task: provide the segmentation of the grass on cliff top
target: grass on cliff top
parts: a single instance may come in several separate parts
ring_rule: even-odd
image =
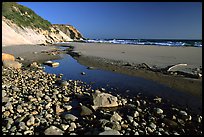
[[[15,2],[3,2],[2,5],[2,16],[3,16],[12,21],[16,24],[21,27],[42,28],[41,29],[50,31],[50,29],[51,23],[49,21],[45,20],[36,14],[35,12],[28,8],[22,5],[18,4]]]

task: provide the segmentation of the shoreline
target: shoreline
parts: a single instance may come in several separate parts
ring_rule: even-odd
[[[19,54],[19,47],[11,47],[11,51],[17,55],[24,55],[28,62],[34,61],[38,62],[39,68],[34,68],[24,65],[20,70],[16,70],[2,67],[2,104],[2,118],[3,122],[2,131],[4,135],[10,134],[13,135],[47,135],[51,134],[64,135],[101,135],[103,134],[124,135],[188,135],[195,134],[202,135],[202,119],[201,112],[194,111],[186,106],[181,106],[173,104],[164,98],[159,97],[149,98],[142,94],[137,94],[136,96],[126,97],[117,94],[113,94],[103,89],[93,89],[83,82],[78,80],[62,80],[60,75],[46,73],[40,66],[40,61],[46,59],[50,60],[52,56],[57,57],[63,52],[59,52],[53,55],[53,50],[48,50],[47,46],[42,53],[42,48],[32,48],[32,52],[28,52],[22,51],[24,47],[20,50],[22,54]],[[94,63],[107,68],[117,67],[115,69],[117,73],[117,68],[122,68],[128,72],[131,72],[130,66],[121,66],[121,62],[116,61],[116,64],[106,59],[100,61],[93,57],[87,57],[90,59],[84,58],[85,62],[93,63],[91,65],[92,67]],[[101,92],[104,97],[104,95],[113,97],[108,99],[108,98],[101,100],[107,100],[108,102],[117,107],[106,107],[98,108],[97,103],[99,98],[96,98]],[[145,74],[151,78],[151,73],[156,76],[161,74],[140,69],[142,77]],[[34,57],[31,56],[33,51],[39,53]],[[83,55],[78,59],[82,62]],[[75,52],[74,50],[69,52],[67,53]],[[106,65],[110,62],[109,67]],[[113,101],[117,99],[117,103]]]
[[[165,67],[168,65],[179,63],[185,63],[190,64],[185,67],[178,68],[179,71],[187,71],[191,73],[195,69],[201,67],[201,74],[202,72],[202,49],[197,49],[194,47],[169,47],[151,46],[147,47],[143,46],[135,46],[116,44],[80,43],[72,43],[74,42],[68,44],[74,47],[73,51],[80,53],[80,57],[73,57],[80,63],[86,66],[93,67],[101,68],[105,70],[112,71],[133,76],[137,76],[152,80],[166,85],[170,87],[181,91],[186,92],[198,97],[198,98],[202,99],[202,78],[197,79],[185,77],[178,75],[173,74],[171,75],[163,74],[159,72],[155,72],[144,69],[138,69],[138,63],[146,63],[150,62],[153,64],[147,64],[151,66],[157,65],[155,66],[160,67]],[[160,63],[156,64],[156,59],[150,57],[160,56],[160,55],[164,56],[158,60]],[[181,60],[177,59],[182,55],[182,60],[185,62],[178,62]],[[191,54],[191,58],[187,57]],[[183,51],[185,53],[179,53]],[[168,62],[164,63],[161,63],[166,61]],[[192,48],[194,51],[191,52]],[[173,60],[174,62],[170,64]],[[148,60],[153,60],[151,61]]]
[[[59,75],[45,73],[43,70],[34,68],[24,68],[17,70],[9,68],[3,68],[2,73],[2,103],[3,101],[2,110],[3,114],[2,115],[3,124],[2,129],[3,135],[85,135],[100,135],[108,133],[114,135],[184,135],[189,135],[193,134],[202,135],[202,117],[201,115],[184,108],[170,104],[162,98],[157,97],[149,99],[140,94],[133,97],[128,98],[118,95],[112,95],[105,90],[94,90],[83,82],[75,80],[62,81]],[[103,95],[103,100],[108,102],[103,102],[101,108],[97,106],[101,100],[96,96]],[[105,106],[105,104],[111,105],[113,106]],[[31,88],[35,86],[35,90]],[[108,98],[111,96],[112,99]]]
[[[50,46],[32,45],[13,45],[9,46],[3,46],[2,49],[2,53],[6,53],[11,54],[15,56],[15,58],[20,57],[21,57],[25,60],[17,60],[25,65],[26,65],[30,64],[35,61],[41,63],[45,61],[50,60],[60,59],[61,57],[62,56],[53,54],[49,54],[50,51],[53,51],[59,49],[54,45]]]
[[[171,88],[178,90],[178,91],[190,93],[190,94],[199,98],[202,99],[202,79],[195,79],[182,77],[178,76],[170,75],[165,75],[159,72],[154,72],[147,70],[138,69],[131,66],[124,66],[123,64],[127,63],[125,62],[121,62],[113,60],[106,59],[97,57],[83,56],[83,55],[79,57],[74,57],[79,63],[88,67],[92,67],[97,68],[104,70],[111,71],[116,73],[125,74],[131,76],[141,77],[146,79],[154,81],[158,83],[163,84]]]

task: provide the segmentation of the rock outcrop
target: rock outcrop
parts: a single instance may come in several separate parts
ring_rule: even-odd
[[[45,20],[36,14],[35,13],[35,12],[28,8],[24,6],[18,4],[14,2],[5,2],[7,3],[3,3],[2,16],[2,45],[13,45],[34,44],[40,44],[44,45],[51,44],[59,42],[66,42],[76,40],[84,39],[79,31],[74,28],[73,26],[69,25],[62,25],[58,24],[52,25],[49,21]]]

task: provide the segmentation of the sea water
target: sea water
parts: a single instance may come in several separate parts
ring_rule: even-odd
[[[202,47],[202,40],[182,40],[166,39],[86,39],[88,40],[83,40],[83,42],[90,43],[106,43],[119,44],[123,44],[140,45],[144,45],[149,46],[153,45],[162,46],[187,46],[198,47]]]

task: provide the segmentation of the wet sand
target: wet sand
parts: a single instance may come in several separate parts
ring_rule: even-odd
[[[189,93],[201,99],[202,99],[202,79],[194,79],[177,76],[171,75],[165,75],[158,72],[154,72],[146,70],[139,70],[134,68],[134,65],[130,66],[123,66],[124,62],[128,62],[133,64],[146,63],[151,66],[165,67],[171,65],[181,63],[185,63],[189,65],[180,69],[190,70],[191,72],[192,68],[197,68],[202,67],[202,48],[188,47],[175,47],[153,46],[145,46],[123,45],[118,44],[86,43],[80,43],[72,42],[68,45],[74,46],[74,51],[80,52],[82,56],[75,58],[82,64],[88,66],[97,67],[102,69],[130,75],[133,76],[137,76],[156,81],[156,82],[164,84],[170,87],[180,91]]]
[[[151,66],[155,65],[163,67],[174,64],[182,63],[186,63],[190,67],[197,67],[202,66],[202,48],[190,47],[178,47],[156,46],[149,46],[137,45],[115,44],[93,43],[84,43],[70,42],[70,45],[75,46],[74,50],[76,51],[80,51],[84,56],[89,56],[98,57],[115,60],[119,60],[137,64],[142,63],[146,63]]]
[[[24,64],[29,64],[35,61],[39,62],[43,62],[47,60],[52,60],[61,58],[60,57],[59,55],[55,55],[44,53],[41,52],[44,51],[51,51],[57,49],[55,46],[48,46],[32,45],[16,45],[12,46],[3,46],[2,49],[2,53],[6,53],[11,54],[15,56],[15,58],[20,57],[24,58],[24,60],[22,61],[18,61],[21,62]]]

